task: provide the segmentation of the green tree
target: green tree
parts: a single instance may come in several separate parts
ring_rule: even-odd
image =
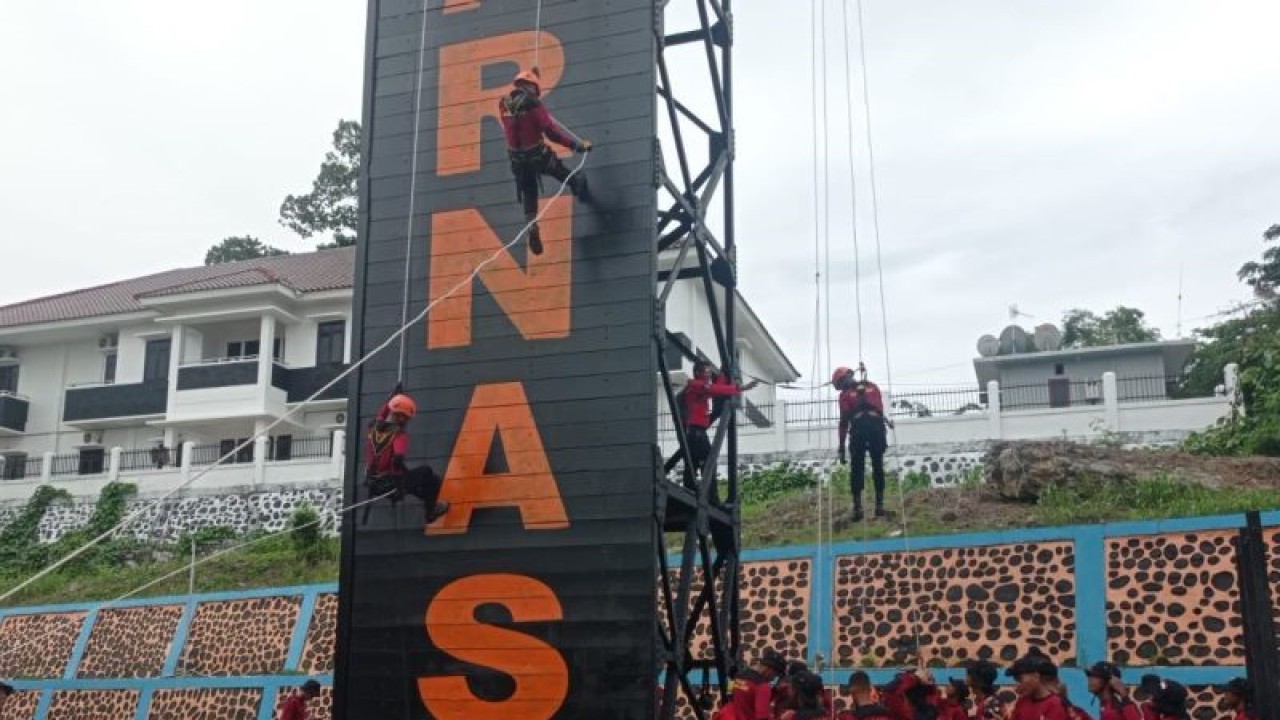
[[[1277,291],[1280,287],[1280,245],[1273,245],[1264,249],[1262,262],[1252,261],[1244,264],[1238,272],[1238,278],[1250,286],[1257,297],[1271,302],[1277,298]],[[1263,234],[1264,243],[1271,243],[1280,238],[1280,224],[1273,224]]]
[[[265,244],[251,236],[232,236],[211,247],[207,252],[205,258],[205,265],[211,265],[236,261],[289,254],[285,251]]]
[[[1067,311],[1062,318],[1063,348],[1080,348],[1156,341],[1160,339],[1159,330],[1151,327],[1146,323],[1144,312],[1138,309],[1124,306],[1118,306],[1100,316],[1089,310],[1077,308]]]
[[[309,193],[285,197],[280,209],[280,223],[305,238],[332,234],[332,241],[320,244],[319,249],[354,245],[356,240],[357,208],[357,183],[360,165],[361,141],[361,125],[355,121],[341,120],[333,134],[333,149],[327,152]]]

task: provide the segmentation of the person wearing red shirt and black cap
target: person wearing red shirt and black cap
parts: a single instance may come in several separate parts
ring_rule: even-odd
[[[783,712],[780,716],[780,720],[817,720],[829,716],[829,709],[824,702],[824,685],[821,677],[805,668],[797,672],[790,680],[792,686],[794,690],[794,707]]]
[[[1161,680],[1159,686],[1154,693],[1151,700],[1156,720],[1189,720],[1190,716],[1188,712],[1188,693],[1185,687],[1175,681]]]
[[[1018,697],[1009,716],[1009,720],[1069,720],[1068,706],[1065,700],[1052,690],[1057,680],[1057,668],[1047,656],[1033,651],[1013,663],[1005,673],[1017,682],[1016,690]]]
[[[998,697],[995,685],[999,674],[999,667],[989,661],[980,659],[966,663],[966,681],[971,692],[972,702],[970,720],[1005,720],[1005,710],[1002,703]]]
[[[944,696],[940,696],[937,702],[939,720],[970,720],[966,709],[970,696],[970,690],[965,679],[959,678],[953,678],[948,683],[947,691]]]
[[[542,252],[540,232],[536,223],[541,175],[548,175],[563,183],[567,179],[570,190],[581,199],[589,200],[589,192],[585,176],[579,172],[570,177],[570,172],[547,144],[546,139],[580,153],[590,152],[592,146],[590,142],[580,139],[552,117],[541,100],[541,79],[537,67],[516,74],[511,92],[499,100],[499,116],[503,127],[511,168],[516,181],[518,201],[522,203],[526,221],[530,223],[528,241],[530,251],[536,255]]]
[[[884,687],[882,697],[885,707],[889,709],[890,713],[901,720],[938,720],[942,717],[940,713],[941,696],[930,674],[926,671],[911,670],[900,673]]]
[[[9,699],[15,692],[15,688],[10,684],[0,681],[0,712],[2,712]]]
[[[775,717],[781,716],[784,712],[795,708],[795,690],[792,682],[795,676],[802,672],[808,671],[807,664],[802,660],[797,659],[788,661],[784,672],[774,685],[772,695],[773,713]]]
[[[1152,699],[1161,685],[1161,680],[1159,676],[1154,674],[1143,674],[1134,693],[1135,697],[1140,703],[1139,707],[1143,720],[1155,720],[1156,712],[1152,703]]]
[[[417,403],[397,386],[392,396],[381,408],[369,427],[366,440],[367,459],[366,476],[370,497],[375,497],[394,491],[392,502],[399,502],[407,493],[423,500],[425,522],[429,524],[447,513],[450,505],[446,502],[437,502],[442,482],[429,465],[408,468],[404,462],[409,450],[409,437],[405,428],[417,412]]]
[[[1258,716],[1254,706],[1252,683],[1245,678],[1235,678],[1221,688],[1225,705],[1228,710],[1234,711],[1234,720],[1257,720]]]
[[[740,386],[732,382],[723,374],[716,375],[710,362],[699,360],[693,364],[693,377],[677,396],[680,419],[684,426],[693,468],[685,468],[684,485],[695,490],[698,476],[710,454],[711,446],[708,431],[712,421],[711,412],[712,399],[727,398],[738,395],[755,387],[756,381]],[[683,453],[678,450],[665,463],[664,472],[669,473],[683,458]],[[711,498],[715,501],[716,495],[714,483],[711,489]]]
[[[315,680],[308,680],[287,697],[283,705],[280,720],[308,720],[307,703],[320,695],[321,685]]]
[[[1122,680],[1120,668],[1112,663],[1106,662],[1097,662],[1085,671],[1088,681],[1089,690],[1098,700],[1100,711],[1100,720],[1142,720],[1141,711],[1138,705],[1130,698]]]
[[[772,720],[772,682],[786,671],[786,660],[778,653],[770,648],[764,651],[761,656],[751,668],[741,671],[734,677],[731,687],[731,694],[727,703],[713,715],[714,720]]]
[[[868,674],[862,671],[855,671],[850,677],[845,687],[850,696],[851,709],[843,711],[837,716],[837,720],[898,720],[885,705],[881,704],[880,698],[871,683]]]
[[[885,472],[883,459],[887,446],[887,427],[893,427],[893,421],[886,416],[882,394],[878,386],[867,379],[865,366],[860,362],[857,371],[839,366],[832,375],[832,384],[840,392],[839,399],[838,452],[841,465],[850,461],[846,454],[846,440],[852,459],[850,478],[853,507],[853,521],[860,521],[864,518],[863,505],[866,456],[870,454],[875,494],[875,517],[884,517]]]

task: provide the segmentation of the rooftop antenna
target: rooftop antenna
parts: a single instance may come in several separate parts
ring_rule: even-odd
[[[1015,303],[1008,306],[1008,310],[1009,320],[1016,323],[1019,317],[1034,318],[1034,315],[1021,311],[1018,305]]]
[[[1184,271],[1184,264],[1180,259],[1178,278],[1177,306],[1176,338],[1183,339],[1182,325],[1183,315],[1183,293]]]

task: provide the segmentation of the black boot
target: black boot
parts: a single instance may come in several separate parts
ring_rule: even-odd
[[[859,499],[855,501],[851,518],[853,522],[860,522],[864,520],[865,516],[861,500]]]
[[[882,518],[886,517],[886,514],[883,502],[883,496],[877,496],[875,502],[875,508],[874,513],[876,518]]]
[[[450,507],[449,502],[438,502],[431,508],[424,507],[426,524],[430,524],[447,514]]]
[[[577,198],[585,202],[591,202],[591,195],[586,175],[580,172],[569,179],[569,185],[571,190]]]
[[[543,247],[540,235],[539,227],[536,222],[532,222],[529,227],[528,234],[528,250],[535,255],[541,255],[543,251]]]

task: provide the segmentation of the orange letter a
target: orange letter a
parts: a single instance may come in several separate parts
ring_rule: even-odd
[[[515,382],[477,386],[466,414],[443,481],[440,497],[451,502],[452,508],[439,523],[427,527],[427,534],[456,534],[468,531],[473,511],[478,508],[513,506],[519,508],[525,529],[532,530],[562,529],[569,526],[568,518],[522,385]],[[506,455],[508,473],[484,474],[495,431],[500,435]]]
[[[428,634],[437,648],[461,661],[496,669],[512,677],[516,688],[509,698],[495,702],[476,697],[470,689],[465,675],[418,678],[419,695],[428,712],[438,720],[505,720],[512,718],[547,720],[559,710],[568,694],[569,674],[565,660],[556,650],[540,640],[518,632],[478,622],[474,615],[480,605],[499,604],[507,609],[514,623],[562,620],[563,612],[557,597],[547,585],[533,578],[508,573],[465,577],[450,583],[437,594],[428,607],[425,620]]]
[[[545,251],[540,255],[528,254],[527,269],[522,269],[510,253],[501,248],[509,241],[499,238],[475,208],[433,214],[431,227],[429,296],[432,302],[438,302],[428,317],[428,348],[464,347],[472,342],[472,301],[475,283],[468,278],[479,268],[477,276],[525,340],[564,338],[570,334],[572,274],[572,198],[563,196],[557,199],[541,201],[545,210],[539,223]],[[481,267],[492,256],[492,261]]]

